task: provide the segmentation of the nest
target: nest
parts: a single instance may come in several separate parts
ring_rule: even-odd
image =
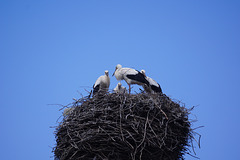
[[[92,98],[82,99],[77,100],[71,107],[74,109],[67,115],[56,129],[56,133],[55,134],[57,143],[53,150],[56,159],[63,160],[148,160],[172,160],[183,159],[183,156],[189,145],[189,141],[192,137],[191,123],[188,119],[189,111],[178,103],[171,100],[170,98],[163,94],[147,94],[143,93],[135,94],[118,94],[114,93],[104,94],[99,93]]]

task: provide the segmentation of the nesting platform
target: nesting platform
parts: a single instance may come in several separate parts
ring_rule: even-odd
[[[188,118],[189,110],[179,104],[163,94],[147,94],[143,93],[135,94],[117,94],[113,93],[103,94],[99,93],[92,98],[80,99],[73,103],[71,107],[73,108],[56,129],[55,135],[56,137],[56,145],[53,151],[56,159],[63,160],[172,160],[183,159],[183,156],[189,145],[189,141],[192,137],[191,123]]]

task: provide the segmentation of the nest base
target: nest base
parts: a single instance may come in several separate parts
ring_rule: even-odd
[[[172,101],[170,98],[163,94],[159,95],[142,93],[133,95],[125,94],[113,94],[96,94],[93,98],[85,99],[81,99],[75,102],[71,107],[74,108],[69,115],[67,115],[56,129],[56,146],[53,151],[55,155],[56,159],[63,160],[127,160],[136,160],[140,159],[145,160],[170,160],[183,159],[183,155],[189,145],[188,142],[191,137],[191,132],[190,123],[188,119],[189,111],[185,107],[181,107],[178,103]]]

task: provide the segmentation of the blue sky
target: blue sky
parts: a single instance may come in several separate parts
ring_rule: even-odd
[[[52,148],[55,144],[54,129],[49,127],[58,125],[57,120],[62,113],[59,106],[50,104],[61,104],[65,105],[72,102],[72,98],[81,98],[80,93],[87,95],[85,90],[91,90],[92,85],[99,76],[104,74],[104,70],[109,70],[110,75],[114,72],[115,66],[119,63],[126,67],[131,67],[139,70],[145,69],[147,75],[153,78],[162,86],[163,92],[172,98],[179,100],[185,104],[187,108],[197,106],[192,113],[198,117],[198,122],[194,123],[193,128],[202,125],[206,127],[196,130],[202,135],[201,144],[201,149],[196,149],[197,156],[205,160],[216,159],[220,160],[233,159],[240,159],[239,151],[240,135],[239,122],[240,58],[240,1],[213,0],[209,1],[205,0],[139,1],[132,1],[124,0],[120,1],[92,0],[85,1],[75,0],[68,1],[58,0],[24,1],[2,0],[0,4],[0,71],[1,75],[0,82],[0,121],[1,159],[14,160],[32,160],[53,159]],[[115,77],[111,77],[110,89],[114,88],[117,83]],[[134,85],[134,90],[138,92],[138,87]],[[185,156],[187,160],[193,159],[189,156]]]

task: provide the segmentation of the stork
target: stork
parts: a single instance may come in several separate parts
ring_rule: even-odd
[[[123,87],[121,83],[118,83],[116,87],[114,88],[114,92],[117,93],[122,94],[127,92],[126,87]]]
[[[131,92],[131,84],[137,84],[142,86],[146,85],[149,86],[149,83],[145,78],[143,74],[136,70],[131,68],[122,68],[122,65],[118,64],[115,69],[115,72],[112,74],[115,75],[116,79],[119,80],[123,80],[123,79],[125,80],[129,87],[129,95]]]
[[[139,71],[143,74],[149,83],[149,86],[143,85],[145,86],[143,86],[146,92],[151,93],[162,93],[162,90],[160,86],[156,81],[151,78],[146,76],[145,71],[146,70],[144,70]]]
[[[98,78],[93,86],[93,94],[94,94],[100,91],[108,91],[108,90],[110,83],[109,73],[107,69],[105,72],[105,75],[103,75]]]

